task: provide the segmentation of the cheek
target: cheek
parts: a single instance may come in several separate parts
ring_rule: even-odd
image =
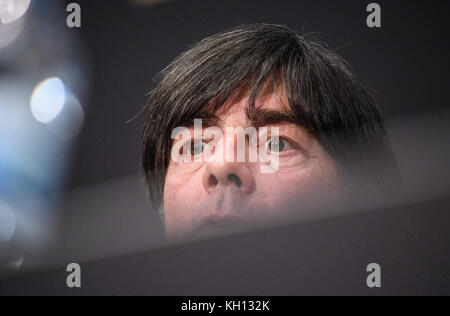
[[[280,170],[273,174],[269,174],[261,175],[259,179],[259,189],[258,195],[262,198],[267,209],[270,213],[291,212],[305,211],[309,207],[313,206],[318,207],[328,205],[328,201],[334,199],[339,188],[336,168],[334,162],[329,162],[312,165],[306,168],[287,172]]]
[[[201,186],[198,185],[202,183],[201,173],[202,165],[193,163],[189,164],[170,164],[166,175],[164,191],[164,201],[165,207],[173,203],[180,204],[187,201],[191,198],[196,196],[201,193]]]
[[[185,227],[189,226],[189,220],[192,211],[192,207],[203,195],[201,172],[187,172],[182,168],[180,168],[169,166],[165,181],[164,194],[164,217],[166,229],[169,233],[172,231],[179,232],[183,231]]]

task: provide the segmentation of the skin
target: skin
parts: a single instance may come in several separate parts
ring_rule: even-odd
[[[289,122],[281,121],[265,125],[265,127],[279,127],[279,136],[284,148],[279,151],[279,169],[273,173],[261,173],[260,165],[265,162],[234,162],[194,161],[182,162],[170,161],[165,181],[164,196],[164,218],[167,237],[176,239],[194,235],[209,236],[230,232],[248,225],[263,225],[295,216],[304,219],[319,217],[325,213],[326,207],[336,199],[339,193],[340,183],[336,163],[313,136],[300,126]],[[249,91],[242,88],[230,97],[216,115],[220,118],[222,134],[226,136],[226,127],[247,127],[254,126],[245,113],[249,97]],[[276,87],[268,81],[264,86],[255,103],[257,109],[279,111],[285,113],[289,112],[289,106],[284,90],[281,86]],[[217,142],[214,148],[216,154],[223,155],[227,149],[223,136]]]

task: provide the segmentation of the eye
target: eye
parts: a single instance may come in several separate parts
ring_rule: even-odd
[[[206,143],[199,141],[195,141],[191,142],[191,155],[194,156],[203,153],[207,145]]]
[[[291,144],[286,140],[282,138],[270,138],[266,143],[266,148],[274,152],[282,152],[290,148],[291,148]]]
[[[183,145],[180,149],[180,154],[182,155],[186,155],[189,151],[191,156],[195,156],[200,154],[204,152],[204,151],[208,145],[207,143],[197,140],[191,140]]]

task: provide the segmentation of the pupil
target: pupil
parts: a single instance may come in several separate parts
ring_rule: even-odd
[[[285,146],[284,142],[283,142],[279,140],[272,140],[270,143],[270,150],[275,152],[279,152],[283,151],[283,150]]]
[[[199,142],[194,142],[192,147],[191,149],[191,153],[194,155],[196,155],[202,152],[203,150],[203,143]]]

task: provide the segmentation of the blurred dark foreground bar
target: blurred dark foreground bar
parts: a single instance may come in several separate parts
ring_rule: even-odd
[[[190,296],[210,295],[231,296],[316,295],[450,295],[450,200],[446,199],[402,208],[384,210],[283,227],[156,249],[143,253],[107,259],[95,262],[81,263],[81,288],[68,288],[66,284],[67,267],[0,279],[0,295],[167,295]],[[368,288],[366,281],[370,273],[365,270],[370,263],[377,263],[381,268],[381,288]]]

